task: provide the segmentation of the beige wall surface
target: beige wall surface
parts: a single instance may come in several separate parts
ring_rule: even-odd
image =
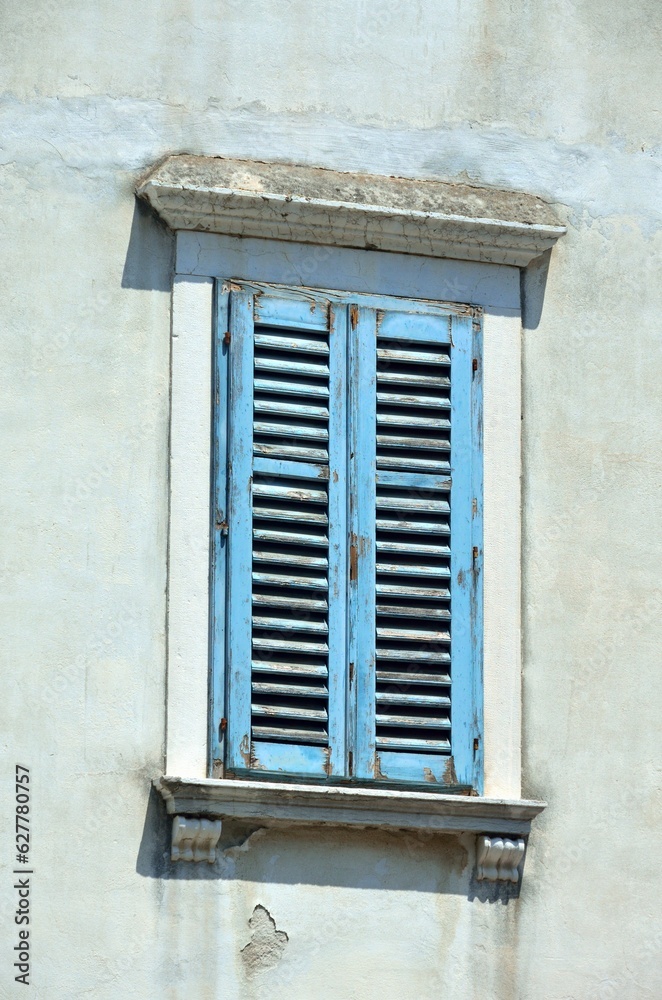
[[[12,803],[14,764],[29,765],[32,777],[32,996],[56,1000],[168,998],[370,1000],[606,1000],[662,996],[662,876],[655,857],[662,813],[660,782],[662,603],[662,330],[662,144],[661,87],[662,9],[656,0],[563,0],[559,3],[434,0],[218,0],[144,1],[24,0],[0,10],[0,272],[4,276],[0,310],[2,693],[0,701],[0,996],[21,995],[11,967],[16,932]],[[216,865],[169,865],[166,821],[148,783],[162,769],[165,728],[165,626],[171,235],[132,198],[136,178],[172,151],[266,159],[415,177],[432,177],[531,192],[551,202],[569,229],[545,267],[531,267],[524,281],[523,793],[550,803],[533,828],[520,898],[482,889],[473,881],[467,843],[450,837],[323,831],[254,831],[227,823]]]

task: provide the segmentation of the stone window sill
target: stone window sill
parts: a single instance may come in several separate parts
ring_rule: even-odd
[[[513,800],[443,794],[434,792],[339,786],[323,786],[230,779],[189,779],[164,775],[153,782],[164,799],[168,813],[173,816],[172,860],[213,861],[223,819],[236,818],[260,821],[266,825],[328,825],[477,834],[478,877],[493,881],[518,881],[531,822],[545,807],[544,801]]]

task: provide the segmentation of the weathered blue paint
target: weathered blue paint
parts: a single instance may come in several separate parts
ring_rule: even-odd
[[[234,450],[250,442],[250,461],[240,454],[240,482],[244,484],[250,468],[250,488],[237,491],[230,517],[230,539],[238,532],[244,557],[241,586],[234,581],[235,563],[230,566],[232,591],[241,595],[241,663],[248,661],[242,678],[229,675],[230,703],[234,692],[241,703],[242,726],[228,725],[228,764],[230,771],[282,772],[316,778],[345,773],[346,691],[345,655],[329,657],[329,649],[345,650],[345,608],[347,548],[346,501],[346,326],[344,310],[330,322],[329,301],[286,290],[274,295],[253,288],[253,312],[240,331],[242,342],[230,341],[241,423],[231,445],[233,494],[234,498]],[[231,631],[234,608],[230,609],[229,649],[234,660],[237,631]]]
[[[398,465],[397,470],[379,469],[376,482],[385,489],[377,497],[383,508],[377,524],[390,525],[378,543],[377,630],[377,677],[381,684],[377,698],[375,776],[386,780],[426,781],[452,785],[473,783],[474,775],[466,770],[468,757],[473,765],[473,742],[466,733],[475,713],[465,694],[474,691],[470,615],[462,600],[471,587],[472,539],[472,481],[471,380],[472,372],[471,317],[409,314],[407,302],[398,309],[378,315],[377,355],[381,373],[378,377],[377,436],[378,465]],[[465,578],[452,558],[456,548],[462,551],[460,562],[468,567]],[[429,534],[416,534],[416,520],[429,520]],[[440,475],[410,471],[428,462]],[[405,531],[396,531],[409,516],[412,520]],[[409,416],[407,406],[426,417]],[[460,773],[456,760],[456,744],[460,751]],[[449,611],[443,595],[451,597]]]
[[[471,675],[473,708],[472,726],[468,734],[473,755],[472,786],[480,794],[484,794],[484,703],[483,590],[483,499],[484,491],[483,468],[483,330],[482,312],[473,319],[473,357],[476,361],[472,373],[472,472],[474,504],[472,510],[472,543],[476,554],[473,560],[471,617],[472,639]]]
[[[450,490],[451,484],[450,477],[421,474],[417,473],[393,472],[379,470],[376,474],[376,480],[378,485],[404,486],[412,489],[433,490]]]
[[[326,331],[328,327],[328,299],[313,298],[312,294],[307,296],[296,290],[283,290],[277,295],[263,293],[256,295],[255,310],[255,323],[260,325],[286,328],[299,331]]]
[[[481,497],[480,331],[467,312],[425,302],[312,290],[260,287],[231,292],[231,460],[228,634],[228,769],[321,778],[421,782],[480,789],[482,780]],[[289,617],[279,614],[280,598],[267,614],[250,603],[254,586],[274,588],[286,580],[282,606],[291,605]],[[215,559],[214,718],[222,659],[218,652],[221,563]],[[253,530],[251,496],[252,473],[258,476],[252,494],[270,507],[266,525]],[[320,550],[319,534],[308,536],[326,508],[326,551]],[[290,505],[286,528],[269,521],[283,502]],[[300,497],[302,503],[300,532],[290,525]],[[251,735],[251,681],[258,716]],[[311,587],[320,587],[319,598],[296,601]],[[310,679],[326,683],[309,699]],[[292,705],[277,701],[286,692],[292,693]],[[328,595],[326,619],[318,615]],[[258,628],[251,655],[251,627]]]
[[[251,768],[251,777],[268,777],[275,774],[290,778],[303,777],[307,780],[326,778],[328,753],[323,746],[298,745],[291,743],[281,743],[262,741],[254,741],[254,757]]]
[[[330,381],[329,420],[329,565],[328,614],[329,634],[329,758],[326,771],[329,777],[346,776],[348,757],[347,732],[348,727],[347,614],[346,600],[348,591],[348,459],[347,448],[348,414],[347,356],[348,346],[348,318],[346,308],[335,304],[330,309],[330,356],[329,361]]]
[[[442,316],[431,314],[429,305],[424,303],[406,302],[407,311],[397,311],[393,307],[380,317],[379,329],[380,337],[386,340],[392,336],[399,342],[405,342],[446,345],[450,343],[450,326],[451,320],[448,315]]]
[[[229,356],[225,335],[229,328],[229,291],[218,280],[215,284],[214,307],[212,422],[213,464],[211,518],[210,623],[210,672],[209,683],[211,711],[208,744],[210,755],[210,773],[214,772],[224,759],[225,734],[222,721],[225,717],[226,639],[225,628],[226,618],[228,537],[227,532],[228,504],[229,378],[228,364]]]
[[[349,308],[350,398],[350,480],[349,507],[350,511],[349,650],[353,717],[355,738],[354,761],[354,776],[361,780],[373,778],[375,765],[375,521],[376,466],[375,453],[376,431],[376,315],[375,310],[351,304]]]
[[[480,336],[474,337],[472,317],[455,317],[452,322],[452,411],[451,567],[452,649],[452,746],[455,774],[459,783],[468,784],[480,790],[482,783],[481,751],[482,741],[482,589],[480,585],[482,558],[482,486],[481,373]],[[476,372],[472,371],[476,358]]]
[[[247,291],[232,291],[230,307],[230,338],[229,519],[227,673],[227,765],[232,770],[246,768],[250,755],[251,699],[251,645],[252,497],[253,419],[253,295]]]
[[[298,462],[268,458],[254,457],[253,462],[254,471],[277,477],[301,478],[317,480],[327,480],[329,476],[329,466],[304,462]]]

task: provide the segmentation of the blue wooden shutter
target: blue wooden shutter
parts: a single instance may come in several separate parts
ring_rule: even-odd
[[[322,778],[344,774],[346,713],[345,604],[347,561],[346,478],[346,314],[325,300],[303,295],[275,295],[244,290],[233,291],[230,298],[230,393],[228,611],[227,672],[228,684],[227,763],[230,771],[297,774]]]
[[[479,427],[471,318],[421,312],[414,303],[411,311],[356,310],[350,342],[354,425],[352,437],[352,535],[353,552],[350,645],[356,679],[356,777],[477,786],[480,745],[480,700],[477,696],[480,670],[478,567],[480,562],[479,533],[480,488]]]

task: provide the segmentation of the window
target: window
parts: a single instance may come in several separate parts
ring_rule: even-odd
[[[138,186],[138,193],[177,234],[172,306],[170,464],[165,773],[156,779],[179,838],[184,820],[236,817],[271,822],[319,822],[524,836],[544,804],[521,801],[521,270],[547,252],[565,231],[549,207],[534,196],[436,181],[342,173],[308,166],[173,155],[154,167]],[[432,465],[405,463],[444,449],[388,447],[392,437],[438,440],[430,419],[449,419],[427,403],[433,366],[414,361],[423,353],[449,356],[450,420],[450,475]],[[399,564],[450,569],[450,577],[436,576],[433,596],[402,588],[412,575],[382,569]],[[411,367],[410,406],[389,403],[400,364]],[[440,670],[433,683],[413,684],[412,671],[391,669],[406,648],[408,663]],[[306,365],[277,380],[268,365],[255,381],[255,360]],[[308,378],[330,394],[307,402],[286,386],[306,387]],[[406,495],[425,505],[405,512],[383,506]],[[393,514],[406,514],[409,525],[433,524],[435,531],[403,530]],[[446,632],[445,640],[406,637],[414,622],[422,633]],[[308,587],[308,580],[322,581],[325,562],[333,587]],[[291,572],[307,585],[279,585]],[[252,576],[253,546],[260,545],[259,568]],[[479,795],[443,795],[447,789],[470,789]],[[314,437],[291,433],[294,428],[323,431]],[[237,490],[233,510],[225,510],[229,490]],[[440,669],[450,654],[450,683]],[[304,340],[321,350],[297,351]],[[403,413],[424,421],[405,426]],[[414,329],[446,331],[414,337]],[[451,479],[445,495],[435,480]],[[269,434],[285,423],[288,434]]]
[[[452,788],[482,789],[482,547],[481,310],[408,299],[235,281],[217,284],[215,297],[214,450],[212,549],[211,753],[216,772],[245,777],[300,777],[317,781],[437,783]]]

